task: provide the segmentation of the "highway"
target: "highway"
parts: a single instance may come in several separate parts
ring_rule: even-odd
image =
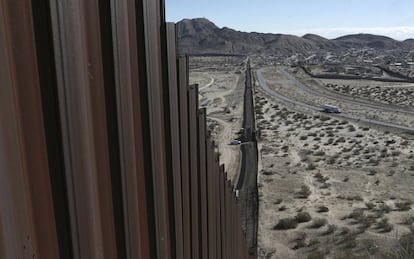
[[[297,80],[297,86],[303,90],[309,93],[328,98],[337,99],[337,100],[346,101],[346,103],[358,105],[376,109],[386,111],[401,113],[403,114],[414,115],[414,111],[410,111],[406,108],[400,107],[394,105],[380,104],[376,104],[367,100],[363,100],[354,98],[353,97],[335,93],[328,90],[324,91],[320,89],[319,90],[313,89],[299,81],[294,76],[283,69],[279,69],[283,74],[291,80]],[[329,93],[326,92],[329,91]]]
[[[295,100],[285,96],[273,90],[268,86],[266,81],[263,76],[261,69],[255,71],[261,88],[267,93],[275,98],[280,100],[309,110],[316,111],[321,111],[320,107],[308,104],[301,101]],[[374,120],[364,118],[351,115],[343,113],[333,115],[333,116],[359,122],[362,122],[373,125],[390,128],[414,134],[414,128],[401,125],[397,125],[392,123]],[[305,91],[313,92],[311,94],[322,95],[314,91],[310,91],[308,87],[303,85],[301,82],[288,73],[287,73],[290,80],[295,80],[295,84]],[[330,96],[328,97],[342,102],[351,104],[356,103],[359,105],[368,107],[366,104],[352,100]],[[376,109],[383,109],[384,111],[384,106],[371,105]],[[402,112],[402,110],[398,110],[398,112]]]

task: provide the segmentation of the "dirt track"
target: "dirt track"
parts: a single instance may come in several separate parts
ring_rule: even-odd
[[[242,126],[244,83],[244,75],[241,71],[244,69],[243,64],[244,58],[238,57],[198,57],[190,59],[190,82],[199,84],[200,96],[200,105],[207,108],[207,120],[219,153],[220,153],[220,162],[225,165],[225,169],[230,180],[234,182],[240,170],[241,156],[240,147],[228,144],[237,137],[237,133]]]

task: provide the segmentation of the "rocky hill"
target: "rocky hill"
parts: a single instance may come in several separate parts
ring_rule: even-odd
[[[291,35],[250,32],[250,33],[237,31],[226,27],[220,28],[210,21],[204,18],[198,18],[196,19],[185,19],[177,23],[179,46],[179,52],[192,54],[217,53],[235,54],[254,53],[274,53],[276,52],[284,54],[293,53],[301,53],[320,50],[329,50],[333,51],[351,48],[360,48],[367,47],[380,49],[412,48],[413,44],[412,39],[401,42],[388,37],[368,34],[361,34],[349,35],[330,40],[314,34],[307,34],[302,37]]]
[[[354,34],[352,35],[348,35],[337,38],[332,41],[337,43],[341,46],[347,48],[356,48],[369,47],[379,49],[387,49],[398,48],[402,46],[402,43],[393,39],[388,37],[369,34]]]

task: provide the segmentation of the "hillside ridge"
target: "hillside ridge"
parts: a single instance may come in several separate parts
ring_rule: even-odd
[[[322,50],[331,51],[339,51],[354,48],[372,48],[382,50],[386,50],[400,48],[414,48],[414,42],[411,38],[404,41],[399,41],[385,36],[362,33],[356,34],[346,35],[333,39],[327,39],[315,34],[306,34],[302,37],[286,34],[279,34],[252,32],[246,32],[238,31],[228,27],[224,27],[220,28],[206,18],[196,18],[194,19],[184,19],[177,23],[178,36],[179,42],[179,52],[182,54],[196,54],[211,53],[234,54],[274,53],[276,52],[284,54],[295,53],[303,53]]]

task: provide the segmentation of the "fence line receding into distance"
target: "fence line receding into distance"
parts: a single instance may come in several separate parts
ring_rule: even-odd
[[[206,111],[198,107],[198,85],[189,85],[188,59],[184,57],[177,58],[175,25],[165,22],[164,1],[148,0],[68,0],[62,1],[0,0],[0,258],[80,259],[125,258],[137,259],[170,258],[236,259],[249,257],[245,235],[242,231],[238,201],[219,159],[206,126]]]

